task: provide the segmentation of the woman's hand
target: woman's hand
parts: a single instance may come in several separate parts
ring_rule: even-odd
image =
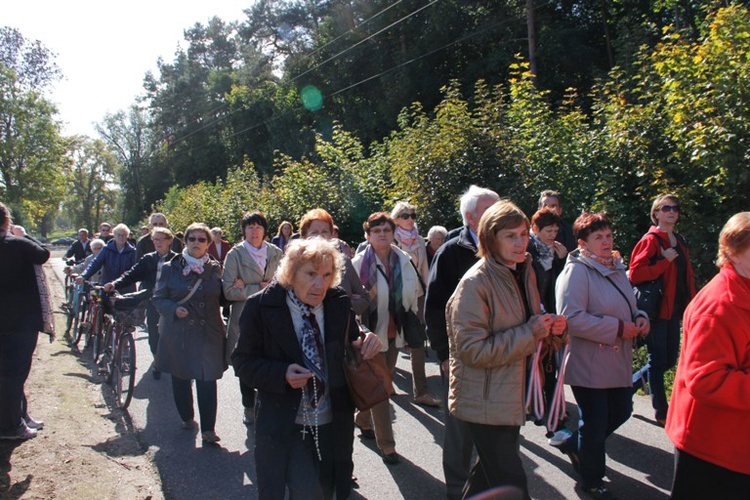
[[[567,328],[567,320],[565,316],[561,315],[552,315],[553,319],[552,324],[550,328],[550,333],[553,335],[559,336],[564,334]]]
[[[181,306],[180,306],[176,308],[175,313],[175,314],[179,319],[183,319],[189,315],[187,314],[189,314],[187,309]]]
[[[563,259],[567,256],[568,252],[567,248],[560,242],[556,241],[554,241],[553,246],[555,252],[558,258]]]
[[[543,339],[549,335],[551,327],[553,323],[555,315],[547,314],[533,315],[526,324],[531,328],[533,336],[537,340]]]
[[[287,368],[285,378],[287,383],[294,389],[299,389],[305,386],[307,382],[313,375],[309,370],[295,363],[291,363]]]
[[[678,255],[677,251],[673,248],[667,248],[663,250],[662,251],[662,256],[670,262],[674,260]]]
[[[352,344],[355,348],[359,348],[363,358],[367,360],[373,358],[380,353],[382,346],[380,340],[376,334],[372,332],[367,332],[364,339],[358,339],[352,342]]]
[[[233,283],[232,288],[237,289],[244,289],[245,286],[244,281],[240,278],[236,278]]]
[[[626,340],[633,339],[638,336],[641,332],[640,328],[637,325],[637,323],[629,322],[623,322],[623,329],[622,338]],[[636,321],[644,318],[639,317]]]
[[[639,329],[639,334],[643,336],[647,336],[650,331],[650,322],[648,318],[642,316],[638,316],[634,322],[635,326]]]
[[[260,289],[263,289],[267,287],[270,282],[271,281],[261,281],[260,284]]]

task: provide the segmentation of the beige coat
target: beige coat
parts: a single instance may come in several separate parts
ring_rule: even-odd
[[[446,316],[450,349],[450,372],[449,411],[454,417],[468,422],[491,425],[523,425],[525,421],[524,399],[525,395],[526,358],[534,353],[537,345],[525,315],[525,309],[519,288],[510,270],[491,258],[483,258],[467,271],[446,306]],[[525,287],[531,314],[541,314],[541,309],[535,277],[529,254],[523,267]]]
[[[226,354],[228,364],[229,358],[237,343],[239,336],[239,319],[244,307],[245,301],[248,297],[261,290],[260,282],[270,281],[273,277],[283,254],[282,250],[272,244],[266,242],[262,243],[268,247],[266,268],[262,271],[245,248],[243,242],[239,242],[226,255],[222,280],[223,291],[227,300],[231,302],[231,311],[227,331],[228,336]],[[240,278],[246,285],[241,289],[233,288],[233,284],[236,278]]]

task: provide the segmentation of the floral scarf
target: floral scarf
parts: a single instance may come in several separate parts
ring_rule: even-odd
[[[420,236],[416,226],[411,230],[406,230],[396,225],[395,238],[399,243],[399,246],[410,247],[415,244]]]
[[[617,251],[613,251],[611,257],[601,257],[594,254],[590,252],[586,249],[579,247],[581,255],[598,263],[612,270],[617,270],[621,260],[621,254]]]
[[[541,265],[544,271],[549,271],[552,267],[554,256],[554,251],[552,247],[545,244],[532,232],[530,236],[531,243],[535,246],[538,256],[535,260]]]
[[[204,254],[202,258],[198,258],[192,257],[189,253],[187,248],[183,248],[182,255],[185,260],[186,264],[185,268],[183,270],[183,275],[188,276],[192,272],[201,275],[204,271],[204,264],[208,262],[210,258],[208,253]]]

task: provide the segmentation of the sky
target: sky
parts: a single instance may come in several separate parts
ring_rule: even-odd
[[[0,25],[19,29],[26,40],[37,40],[57,55],[55,60],[64,77],[55,84],[48,97],[57,105],[64,135],[82,134],[96,137],[94,122],[101,122],[105,114],[127,109],[143,91],[143,76],[150,70],[157,76],[156,63],[159,57],[171,63],[178,47],[187,48],[182,32],[198,22],[205,25],[211,17],[216,16],[227,22],[246,19],[243,11],[252,5],[253,0],[132,0],[126,2],[107,2],[88,0],[0,0]]]

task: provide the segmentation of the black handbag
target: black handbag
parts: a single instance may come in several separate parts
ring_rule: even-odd
[[[426,330],[425,326],[421,321],[416,313],[412,311],[407,311],[402,316],[402,329],[405,342],[409,348],[423,348],[426,338]]]
[[[633,290],[635,296],[638,309],[646,312],[649,318],[653,319],[657,318],[659,313],[663,296],[663,280],[661,276],[654,280],[634,285]],[[658,241],[663,250],[665,247],[660,237],[654,236]],[[658,256],[655,256],[653,260],[655,261]]]

